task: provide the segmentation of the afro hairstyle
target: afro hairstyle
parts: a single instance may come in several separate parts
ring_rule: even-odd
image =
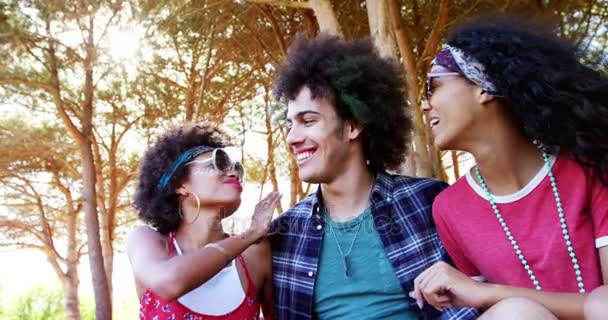
[[[363,125],[362,139],[364,156],[369,162],[369,167],[373,172],[396,169],[403,164],[411,138],[412,122],[407,111],[406,93],[403,87],[404,83],[399,66],[395,61],[381,57],[369,39],[360,39],[348,41],[323,33],[311,40],[303,34],[297,34],[289,49],[286,62],[279,71],[275,84],[275,94],[278,99],[294,100],[303,87],[310,88],[313,98],[325,98],[334,106],[339,118]]]

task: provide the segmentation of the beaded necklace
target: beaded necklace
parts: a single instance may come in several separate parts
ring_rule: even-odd
[[[580,293],[585,293],[585,291],[579,264],[574,251],[567,227],[561,200],[554,175],[553,175],[551,166],[548,155],[544,151],[540,150],[544,161],[544,164],[548,170],[548,174],[551,184],[557,208],[559,220],[564,238],[574,269]],[[528,264],[521,250],[505,222],[496,204],[494,199],[481,175],[477,165],[474,169],[479,182],[486,193],[486,197],[490,203],[492,208],[508,239],[511,243],[521,263],[528,274],[535,287],[539,292],[542,288],[534,273]]]

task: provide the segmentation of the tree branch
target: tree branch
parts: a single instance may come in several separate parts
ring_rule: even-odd
[[[309,2],[300,2],[281,0],[245,0],[252,3],[260,4],[264,4],[274,6],[303,9],[312,9]]]
[[[422,65],[426,64],[430,61],[430,56],[434,54],[438,47],[439,42],[443,33],[447,22],[449,11],[449,2],[446,0],[441,0],[439,7],[439,11],[438,15],[428,39],[425,47],[421,55],[417,65],[416,69],[420,69]]]
[[[147,72],[145,74],[153,77],[161,82],[174,86],[184,91],[186,91],[188,88],[168,78],[161,76],[157,74],[154,74]]]
[[[81,132],[75,125],[68,114],[66,112],[64,102],[61,96],[61,90],[59,78],[58,65],[54,43],[51,36],[51,30],[50,21],[46,20],[46,31],[49,37],[48,46],[49,61],[50,71],[49,70],[52,88],[49,93],[52,95],[55,105],[60,117],[63,122],[76,141],[80,144],[84,143],[84,138]]]
[[[36,81],[14,77],[0,77],[0,85],[21,85],[36,89],[40,89],[50,93],[52,93],[53,89],[52,85],[47,83]]]
[[[44,252],[45,251],[45,247],[40,245],[23,242],[9,242],[5,243],[0,243],[0,247],[10,247],[24,249],[34,249],[39,250]]]
[[[271,24],[275,38],[284,56],[285,55],[287,54],[287,47],[285,43],[284,37],[280,28],[276,20],[270,11],[267,6],[258,4],[256,7],[269,21]]]
[[[42,242],[43,243],[45,243],[44,235],[38,230],[34,227],[23,223],[19,221],[10,219],[0,219],[0,228],[5,228],[10,230],[13,229],[21,230],[26,232],[32,235]]]

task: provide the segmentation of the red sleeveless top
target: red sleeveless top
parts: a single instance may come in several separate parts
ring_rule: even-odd
[[[248,287],[245,298],[237,308],[227,314],[219,316],[207,315],[198,313],[191,310],[185,306],[176,299],[172,301],[167,301],[148,289],[140,299],[140,305],[139,320],[232,320],[259,320],[260,304],[255,286],[250,276],[244,260],[241,255],[236,258],[241,263],[247,279]],[[174,249],[173,240],[173,234],[171,234],[169,241],[171,245],[169,247],[171,251]]]

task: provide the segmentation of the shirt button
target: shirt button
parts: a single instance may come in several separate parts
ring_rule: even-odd
[[[311,271],[309,271],[308,274],[309,277],[312,277],[313,276],[313,272]]]
[[[322,229],[322,225],[317,225],[317,230],[321,230]]]
[[[391,202],[392,200],[392,199],[389,195],[386,200],[387,202]]]

